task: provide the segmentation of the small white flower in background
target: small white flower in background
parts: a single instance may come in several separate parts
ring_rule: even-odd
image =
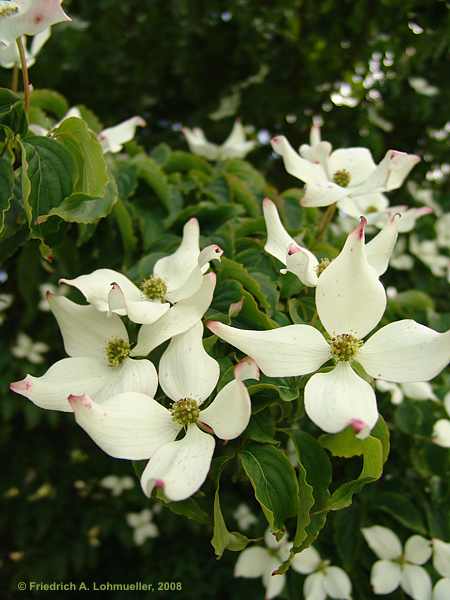
[[[436,96],[439,92],[439,88],[430,84],[425,78],[417,77],[412,77],[408,79],[408,80],[411,87],[418,93],[422,95],[429,96]]]
[[[434,213],[438,216],[442,215],[443,211],[441,206],[433,200],[433,190],[424,188],[420,189],[415,182],[412,181],[407,183],[407,188],[409,192],[413,197],[416,201],[427,206],[432,209]]]
[[[46,283],[39,286],[39,290],[41,297],[41,299],[38,305],[38,309],[44,312],[50,312],[50,305],[48,301],[48,295],[57,293],[61,296],[65,296],[69,293],[69,288],[63,285],[58,287],[50,283]]]
[[[382,392],[389,392],[391,396],[391,400],[392,404],[397,405],[401,403],[405,397],[415,400],[435,400],[437,399],[434,393],[431,385],[427,382],[413,382],[398,384],[378,379],[377,379],[374,384],[378,390]]]
[[[410,251],[427,266],[436,277],[446,277],[450,280],[450,257],[440,254],[437,242],[433,240],[419,240],[416,235],[411,235],[409,241]]]
[[[408,245],[405,237],[401,237],[397,242],[394,248],[389,264],[392,267],[398,270],[411,270],[414,266],[414,259],[407,251]]]
[[[0,325],[4,322],[5,318],[4,312],[12,305],[13,300],[13,296],[10,294],[0,294]]]
[[[100,481],[100,485],[104,488],[109,490],[113,496],[120,496],[123,492],[128,490],[133,489],[135,484],[133,478],[128,476],[120,477],[113,475],[111,475],[104,478]]]
[[[42,408],[64,411],[73,411],[67,397],[71,394],[89,394],[99,402],[124,391],[135,391],[153,395],[157,389],[158,381],[155,366],[147,359],[138,360],[129,358],[130,352],[130,345],[127,331],[119,316],[114,314],[107,315],[98,311],[93,306],[80,306],[66,298],[49,294],[48,298],[51,310],[57,321],[61,331],[65,349],[70,358],[65,358],[53,364],[41,378],[29,375],[22,380],[11,384],[10,389],[26,397]]]
[[[272,147],[277,154],[281,155],[287,172],[305,183],[305,194],[300,202],[304,206],[327,206],[336,202],[339,209],[357,219],[363,214],[370,222],[377,219],[380,214],[388,208],[389,202],[383,193],[399,188],[411,170],[421,160],[418,156],[392,150],[388,151],[382,161],[376,166],[370,152],[367,148],[355,148],[339,149],[332,152],[331,143],[321,140],[320,127],[317,122],[313,122],[310,137],[310,145],[305,144],[300,147],[299,154],[295,151],[284,136],[278,136],[272,139]]]
[[[159,536],[159,531],[157,526],[153,521],[153,512],[149,509],[145,509],[138,513],[130,513],[126,515],[127,524],[133,529],[133,538],[136,545],[140,546],[144,544],[147,539],[155,538]]]
[[[432,436],[432,441],[436,444],[442,447],[446,448],[450,448],[450,393],[449,391],[444,398],[444,406],[447,413],[449,417],[449,419],[440,419],[434,424]],[[448,576],[450,577],[450,571]]]
[[[199,291],[204,280],[203,275],[209,268],[209,260],[220,260],[223,252],[219,246],[213,244],[200,252],[199,241],[200,231],[197,219],[193,218],[184,225],[182,243],[173,254],[163,257],[156,262],[151,276],[143,280],[138,287],[122,274],[110,269],[99,269],[87,275],[82,275],[73,280],[61,279],[60,282],[78,288],[88,301],[100,311],[126,315],[135,323],[150,325],[158,320],[170,310],[171,305],[190,298]]]
[[[450,543],[445,542],[441,540],[435,538],[431,540],[433,555],[433,565],[435,569],[442,577],[446,578],[450,578]]]
[[[182,131],[192,153],[199,155],[209,160],[223,160],[237,158],[244,158],[247,154],[253,150],[256,145],[256,141],[247,141],[244,128],[239,119],[235,121],[232,131],[229,136],[223,144],[219,145],[209,142],[200,128],[189,129],[183,127]]]
[[[10,2],[6,2],[3,0],[0,3],[0,42],[6,44],[15,43],[16,39],[25,35],[36,35],[42,32],[52,25],[65,21],[72,20],[66,15],[61,6],[63,0],[14,0]]]
[[[398,291],[396,287],[392,286],[388,286],[386,289],[386,294],[389,300],[390,299],[394,298],[398,295]]]
[[[450,578],[444,578],[439,580],[434,587],[433,592],[432,600],[448,600],[450,597]]]
[[[375,594],[390,594],[400,586],[405,592],[415,600],[429,600],[431,596],[432,583],[429,574],[421,565],[425,564],[430,558],[432,554],[432,549],[430,541],[418,535],[411,536],[406,542],[404,550],[398,536],[388,528],[380,526],[373,526],[361,530],[369,546],[379,559],[372,567],[371,574],[371,584]]]
[[[29,336],[24,333],[19,333],[15,344],[12,348],[11,351],[14,356],[18,358],[25,359],[34,364],[40,364],[44,362],[44,354],[48,352],[50,349],[48,345],[42,342],[34,342]]]
[[[258,522],[257,518],[251,511],[247,504],[241,503],[234,512],[233,516],[237,522],[240,530],[245,531],[249,529],[252,525]]]
[[[436,239],[438,246],[450,249],[450,213],[447,213],[442,216],[436,220],[435,225],[436,235],[437,233]]]
[[[234,577],[256,578],[261,576],[266,592],[265,599],[269,600],[276,597],[282,592],[286,579],[285,574],[277,575],[272,575],[289,556],[292,545],[285,535],[278,543],[268,528],[265,534],[265,540],[266,548],[255,546],[248,548],[241,552],[235,566]],[[319,554],[314,548],[310,547],[296,555],[292,560],[291,567],[299,573],[308,575],[304,583],[303,592],[305,600],[324,600],[328,597],[344,600],[350,600],[352,587],[349,577],[341,568],[328,565],[330,561],[322,561]]]
[[[51,36],[51,29],[50,27],[34,36],[29,49],[26,46],[26,39],[24,36],[22,40],[25,51],[26,61],[27,67],[29,68],[35,64],[37,56]],[[9,46],[1,47],[0,45],[0,66],[9,69],[16,67],[21,67],[21,62],[19,52],[16,44],[10,44]]]
[[[237,438],[248,425],[251,411],[250,398],[243,380],[251,378],[256,379],[260,376],[256,364],[248,359],[240,362],[235,368],[235,378],[221,389],[205,410],[200,407],[215,389],[220,373],[219,365],[204,349],[202,340],[203,326],[199,320],[191,329],[172,338],[159,363],[159,378],[161,386],[166,395],[173,403],[170,409],[164,407],[148,395],[128,392],[109,397],[100,405],[86,395],[70,396],[69,400],[75,413],[76,421],[104,451],[114,457],[131,460],[150,459],[141,477],[142,490],[149,497],[155,487],[163,488],[166,497],[172,501],[185,500],[200,488],[207,476],[215,447],[214,435],[221,439],[227,440]],[[181,430],[185,432],[184,438],[176,439]]]
[[[280,269],[281,273],[293,272],[303,284],[309,287],[316,287],[321,274],[330,263],[329,259],[318,260],[313,253],[298,244],[287,232],[282,224],[275,204],[266,197],[263,202],[263,211],[267,233],[267,240],[264,248],[266,252],[272,255],[285,265],[287,269]],[[380,232],[369,242],[365,246],[365,252],[369,265],[374,268],[379,277],[387,270],[390,258],[396,243],[398,235],[398,223],[402,218],[395,214]]]
[[[301,324],[289,325],[266,331],[242,330],[214,321],[207,324],[208,328],[219,337],[253,358],[263,373],[270,377],[300,376],[315,373],[305,385],[305,410],[310,419],[324,431],[335,433],[351,425],[359,433],[372,429],[378,418],[376,399],[373,387],[353,370],[352,361],[358,362],[372,378],[403,383],[431,380],[446,366],[450,358],[450,332],[439,333],[412,320],[407,319],[388,324],[377,331],[364,343],[363,340],[378,324],[383,315],[387,301],[385,291],[374,268],[368,264],[364,239],[365,222],[363,218],[361,224],[349,235],[341,252],[323,271],[318,278],[316,289],[316,308],[318,316],[329,337],[325,338],[320,331],[309,325]],[[331,359],[335,364],[333,369],[323,373],[315,372]]]
[[[121,151],[124,145],[134,139],[137,127],[146,127],[146,122],[141,116],[134,116],[115,126],[103,130],[96,136],[101,145],[104,153],[117,153]],[[76,107],[72,107],[60,121],[54,125],[53,129],[57,128],[65,121],[70,118],[83,118],[80,110]],[[39,125],[30,124],[30,130],[37,135],[46,137],[51,131]]]

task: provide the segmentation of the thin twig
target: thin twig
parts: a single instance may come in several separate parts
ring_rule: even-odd
[[[29,110],[30,104],[30,87],[29,80],[28,69],[25,50],[21,36],[16,41],[16,42],[20,57],[23,81],[24,93],[24,107],[26,112],[30,111]]]

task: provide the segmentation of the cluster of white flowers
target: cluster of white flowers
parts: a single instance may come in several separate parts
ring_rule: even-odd
[[[376,525],[368,528],[364,528],[362,532],[369,546],[379,559],[373,566],[371,572],[371,584],[375,594],[390,594],[400,586],[406,594],[416,600],[448,600],[450,596],[450,544],[438,539],[429,540],[419,535],[413,535],[406,541],[404,549],[397,535],[391,529]],[[432,581],[430,576],[423,566],[428,562],[433,555],[433,567],[442,578],[436,584],[432,591]]]
[[[235,566],[234,577],[257,578],[262,576],[262,582],[266,592],[265,596],[266,600],[270,600],[280,594],[284,587],[286,579],[284,574],[275,574],[275,572],[289,556],[293,544],[285,536],[277,542],[269,529],[265,533],[265,547],[255,546],[246,549],[240,554]],[[343,569],[335,566],[331,566],[329,560],[322,560],[317,550],[312,546],[293,556],[291,567],[297,572],[307,576],[304,583],[303,592],[305,600],[324,600],[328,597],[343,600],[350,600],[352,588],[351,581]]]
[[[210,396],[218,383],[220,366],[204,349],[202,317],[212,301],[215,284],[215,273],[207,273],[210,261],[220,259],[223,250],[213,244],[200,252],[199,242],[200,234],[198,220],[192,219],[184,225],[182,242],[175,253],[157,260],[152,274],[137,286],[122,274],[108,269],[100,269],[72,280],[62,279],[62,283],[77,288],[90,304],[83,306],[49,292],[46,299],[59,325],[68,357],[58,361],[41,377],[29,376],[9,387],[43,408],[74,413],[77,422],[105,452],[115,457],[132,460],[150,459],[141,479],[142,490],[150,497],[154,487],[162,487],[170,500],[182,500],[196,492],[207,477],[215,445],[213,434],[224,440],[236,438],[246,428],[250,418],[250,399],[243,380],[259,377],[258,370],[251,360],[244,360],[236,366],[234,379],[219,391],[212,402],[204,410],[200,407]],[[159,363],[159,378],[153,363],[144,357],[167,340],[171,340]],[[137,343],[133,349],[122,316],[126,315],[132,322],[142,325],[137,335]],[[166,396],[173,403],[167,408],[154,399],[159,382]],[[28,347],[14,351],[29,356],[44,348]],[[118,486],[109,479],[109,484],[115,491]]]
[[[191,152],[207,159],[216,161],[237,158],[243,158],[256,147],[256,142],[246,139],[245,130],[239,119],[237,119],[229,136],[221,146],[208,141],[202,129],[198,128],[191,129],[187,128],[183,128],[182,130]]]
[[[153,508],[153,510],[147,509],[142,510],[140,513],[127,513],[126,518],[127,523],[133,530],[133,538],[136,545],[139,546],[143,545],[147,539],[152,539],[159,536],[159,531],[157,526],[153,521],[154,514],[159,512],[160,505],[156,504]]]

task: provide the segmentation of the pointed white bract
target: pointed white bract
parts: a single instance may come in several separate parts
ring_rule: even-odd
[[[68,400],[69,395],[88,395],[100,404],[111,396],[125,391],[145,393],[153,396],[157,387],[157,373],[152,363],[147,360],[134,360],[128,357],[129,351],[129,339],[125,326],[117,315],[107,315],[90,306],[80,306],[63,297],[48,295],[50,307],[60,327],[65,349],[70,358],[63,359],[52,365],[42,377],[27,376],[24,380],[10,384],[11,390],[23,395],[42,408],[71,412],[72,408]]]
[[[13,0],[11,4],[10,10],[0,12],[0,41],[7,45],[15,42],[16,39],[26,35],[34,36],[42,32],[52,25],[62,22],[71,20],[61,7],[62,0]]]
[[[357,148],[339,149],[332,152],[331,144],[321,141],[320,128],[315,122],[311,131],[311,145],[301,145],[299,154],[295,151],[284,136],[278,136],[272,139],[272,146],[275,152],[282,156],[285,168],[292,175],[305,183],[305,194],[301,202],[303,206],[326,206],[337,202],[338,207],[347,214],[355,218],[362,216],[369,217],[375,213],[381,214],[390,205],[383,193],[399,188],[411,170],[420,161],[419,157],[390,149],[379,164],[375,165],[369,150],[365,148]]]
[[[243,158],[256,147],[256,141],[247,141],[244,128],[239,120],[236,120],[230,134],[223,144],[219,145],[209,142],[206,138],[203,131],[198,128],[190,129],[184,127],[182,131],[192,153],[199,155],[207,159],[216,161],[237,158]]]
[[[97,310],[126,315],[134,322],[146,325],[153,324],[166,314],[176,302],[187,301],[199,292],[204,282],[203,274],[209,267],[209,260],[220,260],[223,252],[219,246],[213,244],[200,252],[199,243],[199,227],[197,219],[192,219],[184,225],[182,242],[174,253],[158,260],[153,268],[153,275],[143,281],[139,288],[122,274],[109,269],[99,269],[88,275],[84,275],[72,280],[61,279],[60,282],[75,287],[81,291],[85,297]]]
[[[35,64],[37,56],[51,36],[51,27],[49,27],[44,30],[33,37],[31,44],[28,49],[26,42],[26,37],[21,38],[24,48],[27,67],[29,68]],[[15,67],[21,67],[21,62],[17,44],[12,43],[7,46],[0,46],[0,66],[4,68],[11,69]]]
[[[426,570],[421,566],[429,560],[432,554],[431,542],[419,535],[414,535],[407,540],[404,549],[396,534],[388,528],[380,526],[372,526],[361,530],[369,546],[379,559],[372,567],[371,576],[371,584],[375,594],[389,594],[401,586],[404,592],[416,600],[429,600],[431,596],[431,590],[432,586],[431,579]]]

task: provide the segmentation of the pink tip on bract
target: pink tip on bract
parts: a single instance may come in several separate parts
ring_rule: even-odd
[[[301,248],[298,245],[294,244],[290,244],[290,245],[288,248],[288,255],[290,256],[295,254],[299,252],[301,252]]]
[[[228,310],[228,316],[231,318],[236,316],[242,311],[244,301],[243,298],[241,300],[230,304]]]
[[[260,371],[254,359],[250,357],[245,357],[235,366],[234,370],[235,378],[240,381],[244,381],[250,379],[259,380],[260,376]]]
[[[213,251],[221,256],[222,256],[224,252],[222,248],[221,247],[217,245],[213,245]]]
[[[115,291],[117,291],[121,289],[118,283],[114,282],[113,282],[109,285],[111,285],[111,289]]]
[[[269,208],[274,204],[273,201],[266,197],[263,200],[263,207],[268,208]]]
[[[47,301],[56,296],[55,295],[53,292],[49,291],[47,291],[45,295],[47,300]]]
[[[355,432],[359,433],[364,430],[367,426],[367,425],[363,420],[359,419],[352,419],[350,423],[350,425]]]
[[[27,396],[27,392],[31,391],[32,385],[32,384],[28,376],[21,380],[16,382],[12,382],[9,387],[11,391],[22,395]]]
[[[155,482],[154,486],[161,489],[164,488],[164,481],[161,479],[156,479]]]
[[[367,220],[364,216],[360,216],[360,223],[354,232],[360,240],[364,240],[364,238],[365,228],[367,224]]]
[[[206,326],[211,332],[216,333],[219,328],[220,324],[220,322],[216,321],[207,321],[205,324]]]
[[[198,421],[198,426],[204,431],[212,435],[214,435],[214,430],[207,424],[201,421]]]
[[[417,209],[417,214],[424,215],[434,213],[433,208],[429,207],[425,207]]]
[[[272,138],[271,141],[272,144],[279,144],[281,141],[281,137],[283,136],[276,136]]]
[[[86,394],[78,395],[70,394],[67,399],[72,407],[78,403],[87,408],[91,408],[92,404],[92,402],[91,398],[87,395]]]

